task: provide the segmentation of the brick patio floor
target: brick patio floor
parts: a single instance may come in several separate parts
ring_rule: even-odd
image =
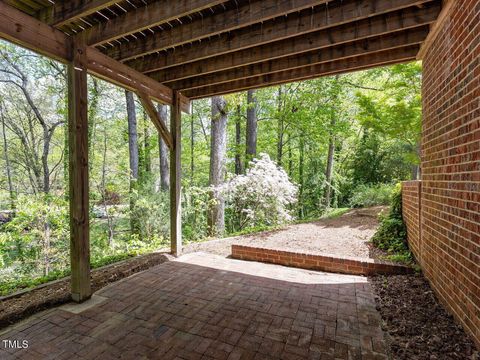
[[[0,340],[29,340],[27,349],[6,349],[3,341],[0,345],[0,359],[168,359],[386,359],[383,335],[371,288],[364,277],[324,273],[266,264],[228,259],[205,253],[194,253],[157,266],[100,290],[88,303],[80,305],[67,305],[41,313],[9,329],[0,336]]]

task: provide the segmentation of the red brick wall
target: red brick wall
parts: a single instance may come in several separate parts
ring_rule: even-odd
[[[365,259],[341,257],[336,257],[270,249],[238,245],[232,245],[232,257],[237,259],[263,262],[314,270],[360,275],[387,274],[404,274],[414,271],[409,267],[379,262],[379,261],[371,259]]]
[[[422,267],[432,286],[442,301],[480,345],[480,0],[457,0],[454,5],[439,33],[425,54],[423,61],[423,99],[422,160]]]
[[[407,228],[407,235],[409,247],[415,256],[416,260],[421,264],[421,256],[422,252],[421,250],[420,225],[420,219],[421,203],[420,199],[421,193],[421,181],[406,181],[402,183],[402,215]]]

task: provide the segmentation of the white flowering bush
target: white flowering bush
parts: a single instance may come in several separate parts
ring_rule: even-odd
[[[236,175],[220,187],[219,191],[221,191],[226,201],[226,206],[228,226],[230,231],[238,231],[250,227],[254,227],[278,225],[289,222],[293,219],[292,213],[293,206],[296,202],[298,189],[289,179],[285,171],[274,163],[267,154],[260,154],[259,158],[253,160],[250,165],[245,175]]]

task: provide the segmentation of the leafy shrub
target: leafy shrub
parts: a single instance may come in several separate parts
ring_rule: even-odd
[[[403,262],[407,262],[412,259],[407,243],[407,231],[402,216],[402,200],[400,183],[398,184],[392,193],[391,207],[388,215],[380,215],[381,224],[372,238],[373,244],[380,249],[385,250],[390,254],[389,259],[392,260],[400,260]]]
[[[274,163],[267,154],[260,154],[260,158],[253,160],[245,175],[237,175],[218,189],[225,196],[226,204],[227,216],[230,222],[229,226],[231,231],[237,231],[252,227],[268,226],[279,225],[293,220],[291,207],[297,200],[297,186],[291,183],[285,171]]]
[[[350,202],[351,207],[366,207],[378,205],[387,205],[390,203],[393,186],[389,184],[370,185],[366,185],[362,184],[357,187],[353,192],[353,196],[351,197]]]
[[[207,237],[207,212],[210,207],[212,201],[209,196],[210,192],[210,187],[201,187],[191,186],[184,189],[182,201],[182,235],[186,241],[197,241]]]

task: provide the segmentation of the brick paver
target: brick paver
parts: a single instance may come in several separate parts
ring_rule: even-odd
[[[1,340],[28,340],[29,346],[25,349],[6,349],[2,341],[0,345],[0,359],[44,359],[223,359],[386,359],[384,339],[370,286],[364,277],[325,273],[252,262],[228,259],[209,254],[196,253],[186,255],[174,261],[165,263],[106,287],[95,294],[95,304],[88,308],[62,307],[45,312],[11,328],[0,336]]]

